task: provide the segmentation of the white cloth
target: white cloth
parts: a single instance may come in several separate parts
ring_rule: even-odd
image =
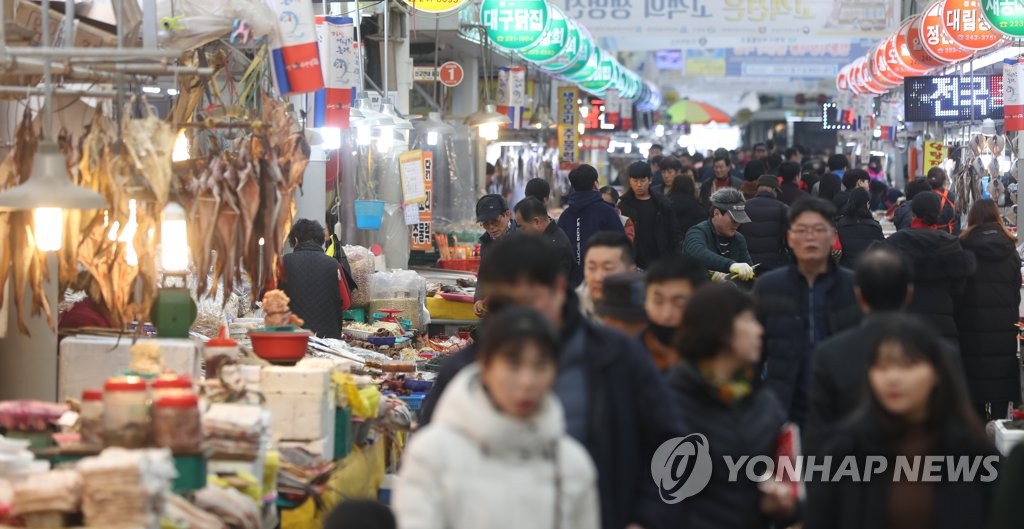
[[[580,311],[586,319],[596,324],[601,324],[603,323],[600,318],[596,313],[595,302],[591,297],[585,281],[577,287],[575,291],[579,300]]]
[[[440,399],[434,420],[424,429],[414,434],[404,456],[393,500],[393,507],[400,529],[594,529],[600,527],[596,475],[594,465],[583,447],[564,433],[563,411],[555,396],[549,394],[534,417],[519,421],[496,410],[482,386],[479,367],[474,365],[464,369],[450,384]],[[556,501],[560,506],[560,524],[555,524]]]

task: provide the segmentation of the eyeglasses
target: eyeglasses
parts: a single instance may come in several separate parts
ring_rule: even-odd
[[[831,233],[832,228],[828,226],[819,225],[811,227],[805,226],[794,227],[789,230],[792,234],[798,237],[805,237],[808,235],[813,235],[817,237],[823,236]]]

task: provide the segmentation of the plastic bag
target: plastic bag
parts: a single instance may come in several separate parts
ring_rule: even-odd
[[[414,271],[404,270],[390,270],[392,271],[376,273],[372,276],[370,292],[371,296],[371,312],[383,308],[394,308],[404,310],[397,317],[411,320],[414,328],[422,328],[430,322],[430,317],[426,307],[426,282],[424,278]]]
[[[251,39],[255,40],[267,36],[276,36],[277,28],[277,15],[260,0],[157,0],[157,16],[163,26],[159,32],[160,43],[164,48],[193,49],[226,36],[235,29],[235,20],[242,20],[249,26]]]
[[[357,285],[357,289],[351,292],[351,297],[352,307],[364,307],[368,306],[371,298],[371,278],[374,274],[374,256],[368,249],[360,246],[345,246],[344,250],[348,258],[353,278]]]

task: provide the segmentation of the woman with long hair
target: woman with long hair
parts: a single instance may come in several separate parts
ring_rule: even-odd
[[[992,199],[983,199],[974,203],[969,212],[967,226],[960,237],[963,248],[976,256],[977,272],[969,277],[961,302],[957,306],[956,321],[959,333],[960,346],[970,398],[984,419],[1006,417],[1008,403],[1018,404],[1021,398],[1020,367],[1017,357],[1017,343],[1021,280],[1021,260],[1016,248],[1016,237],[1004,227],[999,208]]]
[[[756,383],[755,368],[760,361],[763,329],[756,317],[752,298],[731,284],[724,283],[700,287],[687,304],[678,336],[677,348],[683,360],[670,372],[670,384],[690,429],[706,436],[711,459],[711,481],[701,493],[685,500],[685,509],[680,509],[680,526],[692,529],[765,529],[775,520],[788,520],[794,516],[796,499],[772,483],[763,488],[742,473],[737,481],[729,481],[730,472],[725,463],[725,456],[734,458],[763,456],[774,457],[777,438],[785,422],[785,412],[775,394]]]
[[[876,242],[884,240],[884,234],[880,224],[874,217],[869,208],[870,195],[868,191],[860,187],[851,191],[843,215],[836,221],[836,229],[842,248],[842,254],[840,260],[841,265],[852,269],[858,259],[870,246]]]
[[[985,526],[999,459],[970,404],[952,355],[933,329],[913,315],[893,314],[865,329],[873,338],[869,352],[866,395],[861,407],[822,452],[832,456],[828,479],[817,473],[809,486],[805,529],[904,529],[908,528],[955,529]],[[846,464],[857,467],[856,477],[838,472]],[[928,470],[930,461],[940,461],[938,470]],[[956,468],[969,469],[958,475]]]
[[[665,193],[671,204],[677,220],[680,226],[680,232],[685,236],[689,228],[708,218],[708,213],[699,200],[695,178],[695,172],[692,165],[682,164],[677,174],[670,181],[666,177],[665,186]]]
[[[394,510],[401,529],[592,529],[600,527],[596,472],[587,450],[566,434],[563,408],[551,390],[556,378],[558,343],[555,330],[542,315],[531,309],[512,307],[489,316],[482,327],[477,364],[463,369],[443,392],[432,422],[413,436],[404,456],[395,493]]]

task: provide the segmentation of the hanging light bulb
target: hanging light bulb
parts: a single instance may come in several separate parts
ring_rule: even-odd
[[[370,125],[362,120],[361,122],[356,125],[356,144],[359,146],[369,146],[372,140],[372,131]]]
[[[188,160],[190,157],[190,145],[184,128],[180,129],[175,141],[172,152],[172,162],[178,162]]]
[[[471,127],[478,127],[480,138],[487,140],[498,140],[500,127],[512,123],[507,115],[498,113],[494,104],[486,104],[482,110],[467,117],[465,123]]]
[[[496,123],[486,123],[479,126],[479,134],[480,138],[485,140],[492,141],[499,139],[500,126]]]
[[[394,140],[394,127],[391,125],[383,125],[378,128],[377,147],[379,153],[384,154],[388,153],[392,148]]]
[[[186,216],[183,207],[176,203],[171,202],[163,209],[161,225],[161,267],[166,272],[186,272],[189,262]]]
[[[34,209],[33,214],[34,228],[33,232],[38,250],[44,252],[60,250],[62,246],[63,230],[63,217],[61,208],[44,207]]]
[[[432,130],[427,132],[426,137],[426,141],[427,145],[432,146],[436,146],[438,142],[438,135],[439,135],[437,131]]]

